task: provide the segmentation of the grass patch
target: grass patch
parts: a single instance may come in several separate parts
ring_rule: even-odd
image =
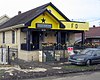
[[[12,67],[12,65],[8,65],[0,64],[0,67]]]
[[[5,71],[4,70],[0,70],[0,78],[4,75]]]
[[[0,70],[0,75],[4,74],[5,72],[5,70]]]
[[[95,66],[82,66],[72,65],[68,65],[70,66],[65,66],[62,68],[69,70],[91,70],[95,69]]]

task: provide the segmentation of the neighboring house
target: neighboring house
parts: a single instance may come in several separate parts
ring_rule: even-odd
[[[6,64],[7,63],[6,59],[7,61],[6,55],[7,57],[6,53],[7,54],[5,49],[2,49],[0,45],[0,64]],[[4,23],[10,19],[7,15],[4,15],[0,17],[0,25],[4,24]],[[0,40],[2,39],[0,36],[1,39]],[[0,44],[1,44],[1,43],[0,42]]]
[[[88,32],[87,30],[85,33],[85,44],[86,44],[91,47],[93,47],[100,46],[100,26],[97,27],[96,26],[90,27]],[[76,38],[77,40],[76,41],[77,43],[81,41],[80,38],[81,40],[81,35],[80,34],[76,34]],[[78,42],[78,40],[79,40],[79,41]]]
[[[60,47],[66,44],[68,47],[67,43],[71,43],[69,44],[73,45],[75,41],[75,37],[74,34],[77,33],[82,33],[82,40],[84,43],[84,31],[88,30],[89,28],[89,24],[86,22],[73,22],[71,21],[59,10],[51,3],[46,3],[48,4],[45,4],[36,8],[23,13],[19,12],[19,14],[10,19],[6,22],[4,24],[0,25],[0,45],[4,46],[9,46],[10,48],[14,48],[18,49],[18,58],[23,60],[30,61],[45,61],[42,58],[44,57],[49,60],[56,60],[53,58],[60,57],[64,57],[62,52],[58,52],[64,49]],[[43,53],[43,48],[44,46],[48,47],[49,46],[53,46],[51,47],[52,49],[55,45],[56,49],[54,53],[53,53],[49,51],[48,53]],[[52,57],[50,58],[52,59],[48,59],[48,58]]]
[[[0,17],[0,25],[4,23],[10,19],[7,15],[4,15]]]

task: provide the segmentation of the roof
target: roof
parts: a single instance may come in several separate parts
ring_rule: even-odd
[[[85,37],[88,38],[100,38],[100,26],[96,27],[90,27],[88,32],[87,30],[85,33]],[[81,33],[77,33],[79,34],[75,34],[76,37],[81,37]]]
[[[4,24],[0,25],[0,29],[6,28],[9,27],[20,24],[25,24],[25,25],[30,21],[37,17],[39,15],[44,11],[45,11],[47,6],[52,5],[50,6],[54,7],[54,10],[55,8],[58,12],[59,13],[67,20],[65,21],[71,21],[59,10],[50,2],[51,3],[48,3],[33,9],[20,14],[15,16],[14,17],[10,19],[6,22]]]
[[[10,19],[6,14],[0,17],[0,25],[1,25]]]
[[[2,16],[1,15],[0,20],[6,17],[6,18],[10,19],[9,18],[6,14]]]
[[[85,32],[85,36],[88,37],[100,37],[100,27],[93,27],[88,30],[90,31]]]

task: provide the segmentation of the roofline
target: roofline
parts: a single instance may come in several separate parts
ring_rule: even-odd
[[[40,11],[42,12],[36,16],[29,21],[24,24],[26,25],[28,23],[33,22],[31,21],[35,19],[46,11],[53,17],[61,24],[64,26],[55,16],[46,9],[42,10],[44,11]],[[28,24],[28,26],[29,26],[29,25]]]
[[[50,2],[50,4],[56,11],[57,9],[57,12],[63,16],[66,20],[66,21],[70,21],[70,19],[69,19],[57,8]]]
[[[89,27],[90,29],[99,28],[100,28],[100,26],[95,26],[97,27]]]
[[[71,21],[69,22],[81,23],[86,23],[88,22],[84,22],[76,21]],[[65,20],[59,20],[62,22],[68,22]]]
[[[23,24],[19,24],[17,25],[16,25],[9,27],[1,29],[0,28],[0,33],[2,31],[13,30],[17,28],[21,28],[26,26]]]
[[[39,16],[46,11],[53,17],[61,24],[63,25],[55,16],[46,9],[42,10],[44,11],[40,11],[42,12],[36,16],[26,23],[24,24],[20,24],[12,26],[8,26],[10,27],[0,29],[0,31],[12,30],[13,29],[18,28],[25,27],[25,25],[29,22],[30,22]]]
[[[62,23],[60,22],[62,21],[60,21],[51,13],[46,9],[47,12],[52,16],[61,24],[64,26],[66,26]]]
[[[71,21],[71,22],[82,23],[87,23],[85,22],[75,21]]]
[[[9,19],[8,15],[4,14],[6,15],[1,16],[0,19],[0,20],[5,17],[7,17]]]
[[[33,18],[26,22],[25,24],[27,27],[27,23],[29,27],[30,26],[30,22],[42,14],[46,9],[44,9],[44,10],[40,12],[40,13]]]
[[[48,2],[50,3],[47,3],[46,7],[50,5],[51,6],[56,10],[57,10],[57,12],[61,15],[63,16],[61,17],[64,17],[66,21],[72,21],[64,15],[54,4],[51,3],[53,2]]]

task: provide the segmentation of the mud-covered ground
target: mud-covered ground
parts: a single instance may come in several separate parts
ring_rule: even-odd
[[[25,80],[100,80],[100,72],[98,71],[94,72],[88,72],[76,73],[70,74],[66,74],[62,76],[51,76],[39,78],[31,79],[22,79]]]
[[[74,73],[83,72],[95,71],[99,71],[100,69],[100,64],[96,65],[86,66],[81,66],[71,65],[70,63],[66,62],[50,62],[46,63],[32,62],[19,61],[15,62],[10,65],[0,65],[0,80],[14,80],[29,79],[34,79],[42,77],[54,76],[61,75],[59,76],[66,74]]]

